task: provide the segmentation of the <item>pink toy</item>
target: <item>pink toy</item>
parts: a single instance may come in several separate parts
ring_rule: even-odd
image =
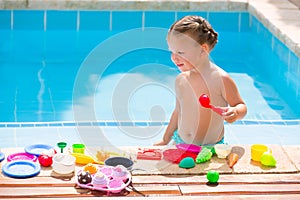
[[[222,113],[226,111],[225,110],[219,107],[215,106],[211,104],[210,105],[210,100],[208,96],[206,94],[202,94],[199,99],[200,104],[203,106],[203,107],[212,109],[212,110],[222,116]]]
[[[180,149],[190,152],[195,153],[199,153],[201,150],[201,146],[199,146],[192,144],[186,144],[182,143],[184,144],[176,144],[176,146],[179,150]]]
[[[78,178],[76,181],[77,185],[83,188],[94,190],[104,191],[114,193],[118,193],[120,192],[128,186],[131,182],[131,175],[130,173],[125,167],[121,166],[111,167],[113,166],[105,166],[101,167],[98,167],[98,170],[96,174],[91,174],[92,180],[93,181],[85,184],[80,182]],[[82,170],[81,170],[76,174],[81,174]]]

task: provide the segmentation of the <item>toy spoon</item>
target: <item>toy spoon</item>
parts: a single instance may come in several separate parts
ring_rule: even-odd
[[[222,116],[222,114],[224,111],[225,110],[219,107],[213,106],[215,105],[210,104],[210,100],[208,96],[206,94],[202,94],[199,98],[199,101],[200,103],[203,107],[212,109],[212,110]]]

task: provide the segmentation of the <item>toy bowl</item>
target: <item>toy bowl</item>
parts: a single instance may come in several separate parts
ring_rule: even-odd
[[[216,153],[219,159],[220,158],[225,158],[231,153],[232,147],[230,145],[226,144],[216,144],[214,147]]]
[[[59,174],[68,174],[72,173],[75,169],[75,157],[71,155],[63,154],[56,154],[53,158],[53,162],[52,166],[53,170],[54,171]]]
[[[268,151],[269,150],[267,146],[262,144],[253,144],[251,147],[251,159],[255,161],[258,161],[259,162],[263,153]]]
[[[113,157],[106,159],[104,162],[105,165],[110,166],[116,167],[116,166],[120,165],[124,166],[127,170],[132,170],[133,164],[134,164],[133,161],[125,157]]]

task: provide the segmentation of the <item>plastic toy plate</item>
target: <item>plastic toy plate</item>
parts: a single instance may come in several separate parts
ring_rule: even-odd
[[[36,145],[32,145],[25,147],[25,152],[30,153],[28,154],[32,154],[38,157],[42,152],[52,149],[53,147],[48,145],[42,144],[34,144]]]
[[[195,153],[199,153],[201,150],[201,146],[199,146],[192,144],[178,144],[175,146],[179,149]]]
[[[40,170],[40,165],[37,163],[31,161],[21,160],[15,160],[17,161],[12,161],[4,164],[2,168],[3,173],[8,176],[10,177],[17,178],[26,178],[35,176],[39,174]]]
[[[173,163],[177,163],[176,164],[180,163],[181,160],[187,157],[191,157],[195,160],[197,156],[197,153],[195,153],[187,151],[180,149],[168,149],[163,152],[163,157],[164,159]]]
[[[2,152],[0,152],[0,162],[2,162],[5,158],[5,154]]]
[[[9,162],[17,160],[27,160],[35,162],[37,160],[37,156],[35,156],[35,155],[24,152],[20,152],[20,153],[11,154],[7,157],[7,161]]]
[[[118,193],[120,192],[128,186],[131,182],[131,180],[132,178],[130,173],[127,169],[125,176],[122,177],[122,179],[115,177],[114,172],[114,171],[117,167],[106,166],[100,167],[99,165],[97,172],[102,172],[106,178],[107,182],[105,185],[101,186],[94,186],[92,183],[92,182],[85,184],[79,183],[78,178],[76,178],[76,183],[79,187],[88,189],[95,190],[104,191],[114,193]],[[77,172],[77,176],[84,170],[82,169]],[[93,180],[96,174],[91,174]]]

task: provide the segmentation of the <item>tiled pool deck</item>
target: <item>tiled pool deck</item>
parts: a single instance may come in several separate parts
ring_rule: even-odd
[[[186,1],[180,0],[169,1],[171,0],[155,1],[148,0],[138,1],[107,1],[95,0],[91,1],[85,0],[53,0],[49,1],[45,0],[0,0],[0,9],[68,9],[121,10],[174,10],[199,11],[203,10],[208,11],[248,11],[258,19],[293,52],[300,58],[300,12],[298,7],[286,0],[222,0],[218,1],[208,0],[196,1],[190,0]],[[59,141],[65,141],[69,144],[83,142],[89,145],[106,145],[109,143],[113,145],[127,146],[134,145],[150,145],[161,138],[166,125],[166,123],[154,123],[150,124],[147,122],[125,123],[107,122],[53,122],[49,123],[0,123],[0,148],[11,147],[21,147],[29,145],[33,143],[46,143],[54,145]],[[295,145],[299,145],[300,127],[300,119],[293,121],[240,121],[233,124],[226,124],[226,142],[233,144],[244,144],[261,143],[272,144]],[[124,133],[124,129],[137,135],[131,135]],[[298,62],[298,73],[300,73],[300,62]]]

